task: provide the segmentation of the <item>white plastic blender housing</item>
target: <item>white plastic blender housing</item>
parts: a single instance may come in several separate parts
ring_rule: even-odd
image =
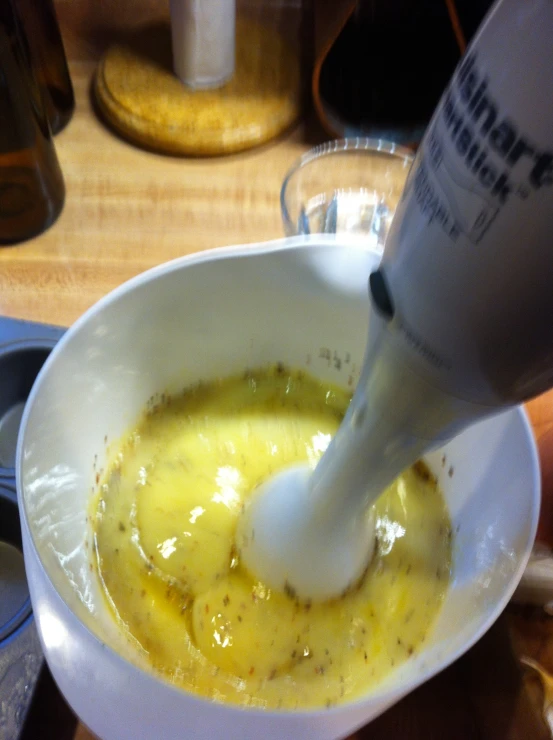
[[[506,0],[494,8],[458,68],[433,117],[417,155],[391,227],[380,268],[371,275],[370,286],[373,308],[362,375],[346,419],[312,476],[306,466],[287,471],[264,484],[245,513],[238,535],[243,562],[261,579],[276,588],[291,587],[304,598],[323,599],[339,595],[362,575],[370,558],[374,536],[369,506],[403,469],[474,422],[545,391],[553,385],[553,59],[553,4],[548,0],[520,3]]]

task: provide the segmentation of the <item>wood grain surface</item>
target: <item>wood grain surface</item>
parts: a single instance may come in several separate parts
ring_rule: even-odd
[[[62,215],[50,230],[30,242],[0,249],[0,314],[69,325],[93,303],[123,281],[155,265],[175,257],[218,246],[266,240],[283,237],[279,205],[279,189],[287,169],[303,151],[322,139],[319,133],[306,134],[302,125],[271,144],[240,155],[209,159],[184,159],[150,153],[130,145],[111,132],[95,114],[89,90],[97,59],[110,41],[124,35],[142,21],[163,12],[166,2],[87,2],[75,0],[60,2],[58,6],[77,101],[75,114],[67,128],[56,137],[56,146],[66,183],[67,195]]]
[[[99,56],[112,40],[122,38],[143,22],[167,15],[168,0],[57,0],[77,101],[76,111],[67,129],[55,139],[67,187],[66,203],[60,219],[48,232],[24,244],[0,249],[0,314],[68,326],[109,290],[142,271],[169,259],[218,246],[271,239],[282,236],[279,202],[280,185],[287,170],[300,154],[326,137],[311,119],[268,145],[243,154],[215,159],[180,159],[149,153],[126,143],[108,129],[97,117],[90,98],[90,83]],[[542,690],[535,677],[520,669],[519,655],[535,656],[549,671],[553,671],[553,623],[543,612],[510,608],[492,629],[467,655],[355,736],[360,740],[418,740],[435,738],[487,740],[543,740],[551,736],[541,717]],[[553,455],[553,393],[531,402],[529,409],[542,458],[544,503],[540,532],[543,540],[553,543]],[[89,740],[92,736],[79,724],[74,740]],[[56,737],[55,731],[42,737]]]

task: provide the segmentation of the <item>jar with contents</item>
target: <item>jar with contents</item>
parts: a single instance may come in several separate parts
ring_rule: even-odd
[[[61,211],[64,202],[65,190],[63,178],[53,143],[42,94],[32,65],[29,46],[24,31],[18,3],[13,0],[4,0],[0,4],[0,244],[13,244],[38,235],[53,223]]]

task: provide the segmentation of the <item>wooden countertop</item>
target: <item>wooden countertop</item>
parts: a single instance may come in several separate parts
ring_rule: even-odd
[[[150,153],[131,146],[109,131],[96,116],[90,98],[90,84],[96,61],[108,42],[154,14],[166,14],[166,2],[58,0],[58,10],[64,35],[77,102],[74,118],[55,140],[67,187],[66,205],[57,223],[40,237],[18,246],[0,248],[0,315],[69,326],[98,299],[125,280],[165,260],[218,246],[282,237],[278,192],[285,172],[302,152],[326,138],[316,124],[301,125],[268,146],[242,154],[218,159],[178,159]],[[551,737],[541,717],[542,691],[535,677],[521,671],[518,658],[522,653],[537,658],[548,670],[553,671],[553,623],[544,613],[510,608],[492,629],[467,655],[355,736],[360,740],[411,740],[433,738],[494,740],[543,739]],[[546,493],[553,488],[553,466],[546,447],[553,442],[553,393],[528,406],[541,447]],[[547,495],[540,529],[552,540],[553,516]],[[74,740],[89,740],[92,736],[79,724]]]
[[[127,279],[166,260],[217,246],[266,240],[283,236],[279,204],[280,186],[288,167],[312,144],[300,126],[276,142],[244,154],[214,159],[182,159],[150,153],[136,148],[111,133],[95,115],[90,98],[90,81],[96,65],[90,59],[75,59],[70,64],[77,103],[75,114],[68,127],[57,136],[55,141],[66,184],[66,203],[58,221],[38,238],[16,246],[0,248],[0,314],[64,325],[69,325],[103,295]]]

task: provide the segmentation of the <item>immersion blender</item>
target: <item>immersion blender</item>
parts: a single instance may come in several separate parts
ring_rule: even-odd
[[[370,276],[371,311],[367,347],[361,377],[345,419],[313,473],[304,465],[280,473],[255,492],[238,525],[237,542],[244,565],[267,584],[306,599],[327,599],[340,595],[364,573],[375,545],[370,506],[401,471],[478,420],[546,391],[553,383],[553,0],[502,0],[492,8],[447,87],[423,139],[396,212],[379,269]]]

